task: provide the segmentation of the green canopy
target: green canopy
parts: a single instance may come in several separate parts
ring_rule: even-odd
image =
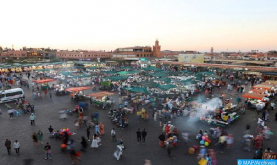
[[[56,62],[52,63],[52,65],[56,65],[63,64],[63,62]]]
[[[126,80],[127,78],[128,77],[115,76],[113,77],[107,77],[104,79],[108,79],[112,81]]]
[[[98,69],[98,67],[87,67],[87,69],[92,69],[90,70],[97,69]]]
[[[139,72],[137,71],[120,71],[122,72],[118,72],[117,74],[122,75],[135,74]]]
[[[13,66],[17,66],[17,67],[22,65],[18,63],[13,63]]]
[[[26,67],[33,66],[33,64],[23,64],[22,66]]]
[[[64,72],[61,72],[59,73],[65,76],[70,76],[72,74],[70,72],[62,71]]]
[[[83,68],[85,67],[83,66],[73,66],[72,68],[78,69]]]
[[[35,63],[37,64],[33,64],[33,66],[38,66],[43,64],[40,63]]]
[[[220,81],[221,77],[217,75],[210,75],[212,76],[208,76],[214,78],[215,79],[219,79]]]
[[[167,76],[169,72],[167,71],[157,71],[159,72],[150,73],[149,75],[153,77],[162,77]]]
[[[127,75],[128,73],[128,71],[120,71],[122,72],[117,72],[117,74],[122,75]]]
[[[207,75],[205,76],[213,75],[215,73],[213,72],[200,72],[195,75]]]
[[[159,85],[158,88],[160,88],[162,90],[168,90],[172,88],[176,88],[176,85],[168,84],[166,85]]]
[[[151,70],[155,71],[159,71],[162,70],[158,68],[151,66],[153,67],[143,68],[143,70],[151,71]]]
[[[130,92],[141,93],[145,93],[145,94],[149,93],[146,88],[142,87],[134,87],[130,88],[124,88]]]
[[[180,81],[183,85],[187,85],[196,84],[197,82],[197,81],[190,79],[186,80]]]
[[[10,65],[1,65],[0,67],[2,68],[6,68],[4,69],[8,68],[12,68],[12,66]]]
[[[170,83],[171,81],[171,79],[166,77],[161,78],[155,79],[157,81],[161,81],[165,83]]]

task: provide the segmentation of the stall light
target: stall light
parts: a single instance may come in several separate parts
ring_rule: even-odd
[[[249,68],[245,68],[246,72],[248,69]]]

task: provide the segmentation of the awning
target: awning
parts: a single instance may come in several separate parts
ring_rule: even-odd
[[[168,90],[172,88],[176,88],[176,86],[171,84],[166,84],[168,85],[159,85],[158,88],[160,88],[162,90]]]
[[[134,87],[130,88],[124,88],[127,90],[131,92],[138,93],[143,93],[148,94],[149,93],[146,88],[142,87]]]
[[[249,91],[259,94],[262,94],[267,91],[264,89],[253,89]]]
[[[270,80],[266,80],[266,82],[265,83],[277,85],[277,81]]]
[[[99,92],[97,93],[92,93],[85,96],[88,96],[98,98],[103,98],[101,97],[113,95],[115,94],[111,92]]]
[[[69,72],[63,71],[65,72],[61,72],[59,73],[65,76],[70,76],[71,74],[71,72]]]
[[[77,92],[85,90],[91,89],[91,87],[74,87],[65,89],[67,91],[73,92]]]
[[[242,95],[242,97],[247,98],[255,99],[262,100],[266,95],[265,94],[251,93],[246,93]]]
[[[149,67],[147,68],[143,68],[143,70],[152,71],[150,70],[157,71],[161,70],[161,69],[154,67]]]
[[[44,79],[42,80],[34,80],[32,81],[37,83],[38,83],[38,84],[52,82],[57,80],[53,79]]]
[[[256,85],[252,88],[256,89],[260,89],[258,88],[269,90],[275,85],[267,84],[262,84],[264,83]]]

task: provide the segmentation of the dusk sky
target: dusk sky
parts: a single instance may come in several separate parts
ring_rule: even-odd
[[[73,0],[2,0],[0,9],[1,27],[0,46],[5,47],[11,47],[13,44],[16,50],[24,46],[31,47],[48,47],[62,49],[113,50],[119,47],[138,46],[152,46],[157,38],[159,40],[163,50],[185,50],[210,51],[211,46],[217,51],[245,51],[256,50],[265,51],[277,49],[277,0]]]

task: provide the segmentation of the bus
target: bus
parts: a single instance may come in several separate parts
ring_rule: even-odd
[[[18,99],[18,98],[22,98],[26,97],[24,95],[24,91],[20,88],[15,88],[13,89],[12,89],[0,91],[0,103],[2,103],[14,101]]]

